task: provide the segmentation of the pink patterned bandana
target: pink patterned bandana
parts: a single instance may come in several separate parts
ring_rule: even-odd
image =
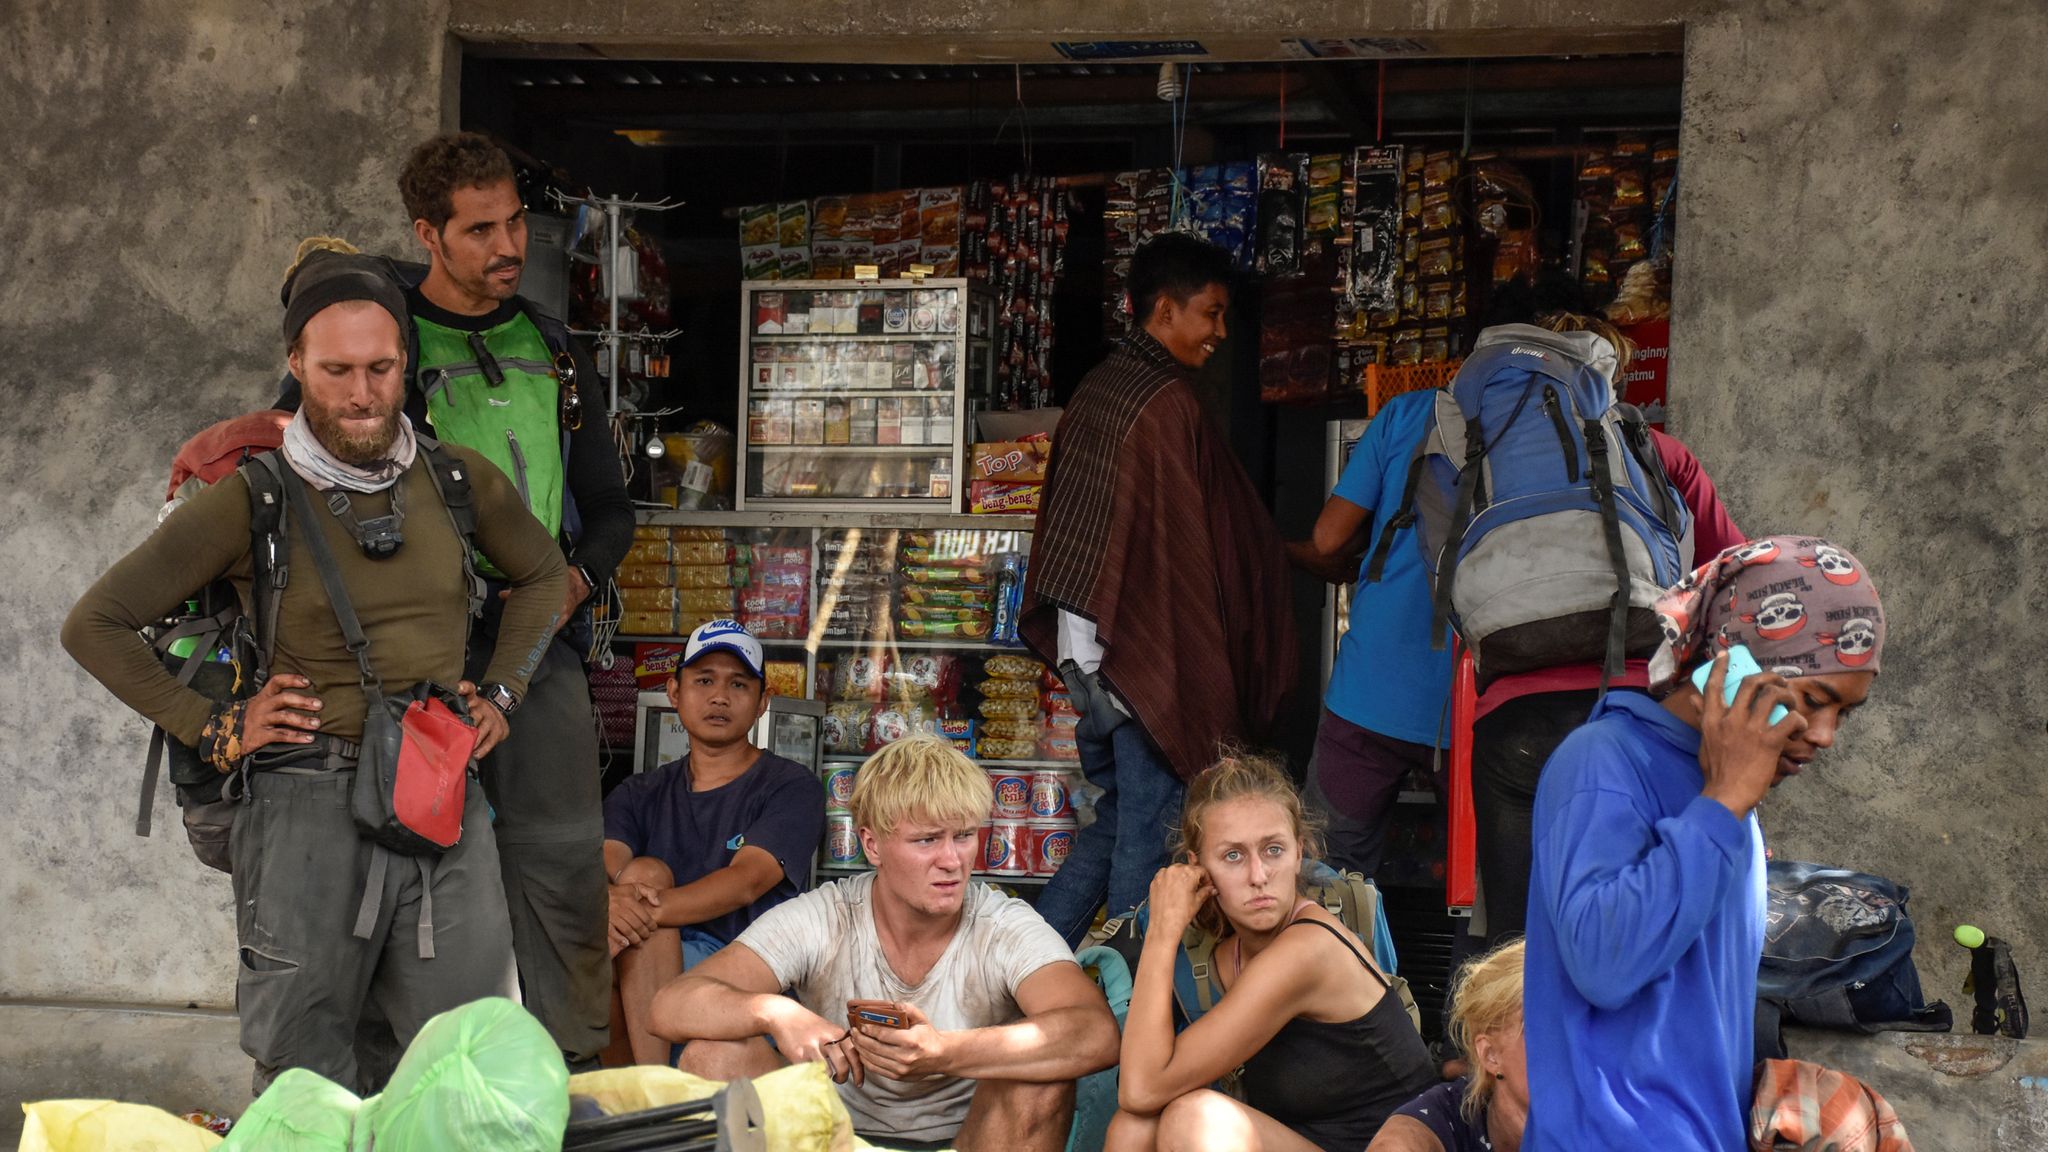
[[[1668,591],[1656,606],[1666,639],[1650,663],[1652,688],[1664,688],[1701,661],[1735,645],[1746,645],[1762,668],[1787,677],[1861,671],[1877,672],[1886,627],[1879,596],[1866,571],[1855,557],[1822,538],[1777,535],[1730,548],[1701,566]]]

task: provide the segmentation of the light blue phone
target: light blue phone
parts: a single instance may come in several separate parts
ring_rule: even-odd
[[[1729,658],[1724,681],[1724,704],[1734,704],[1742,679],[1763,671],[1746,645],[1734,645],[1728,651]],[[1706,690],[1713,666],[1711,660],[1697,668],[1692,678],[1694,684],[1703,694]],[[1775,705],[1767,722],[1774,726],[1788,713],[1784,705]]]

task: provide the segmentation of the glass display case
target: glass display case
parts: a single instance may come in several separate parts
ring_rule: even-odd
[[[749,281],[742,284],[741,458],[744,463],[737,499],[738,508],[791,507],[851,509],[879,505],[906,509],[955,510],[961,505],[973,403],[991,388],[993,302],[963,279],[864,281]]]

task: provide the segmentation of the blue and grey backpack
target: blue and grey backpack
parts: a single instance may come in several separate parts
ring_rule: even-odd
[[[1648,654],[1663,638],[1653,607],[1661,592],[1684,576],[1692,562],[1692,517],[1669,482],[1640,412],[1613,398],[1613,348],[1592,332],[1555,333],[1527,324],[1488,328],[1437,403],[1411,461],[1400,512],[1384,526],[1367,566],[1366,580],[1377,581],[1398,529],[1420,522],[1419,542],[1433,576],[1437,643],[1448,620],[1476,656],[1482,684],[1507,674],[1572,663],[1601,662],[1604,682],[1620,674],[1625,656]]]

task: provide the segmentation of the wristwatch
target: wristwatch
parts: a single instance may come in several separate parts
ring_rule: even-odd
[[[519,696],[503,683],[489,682],[478,685],[477,695],[497,708],[502,714],[509,716],[516,710],[520,702]]]

